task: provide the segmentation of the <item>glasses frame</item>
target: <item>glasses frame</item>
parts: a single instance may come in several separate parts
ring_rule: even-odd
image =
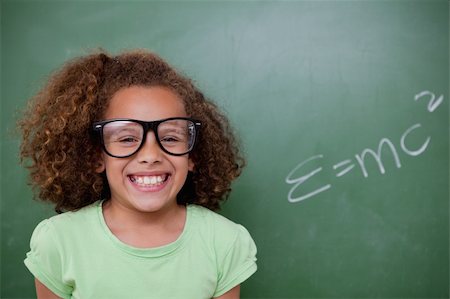
[[[101,141],[102,147],[106,154],[112,157],[119,158],[127,158],[135,154],[142,148],[146,141],[147,135],[150,130],[155,134],[155,138],[161,150],[170,155],[175,156],[181,156],[185,155],[189,153],[194,149],[198,135],[201,125],[200,121],[187,117],[174,117],[153,121],[144,121],[133,119],[123,118],[119,118],[100,121],[94,122],[92,127],[93,131],[98,133]],[[141,143],[137,149],[132,153],[128,155],[124,156],[117,156],[112,154],[108,151],[104,142],[103,131],[104,126],[109,123],[117,121],[127,121],[136,123],[140,124],[143,128],[143,135]],[[157,129],[160,124],[166,121],[170,121],[171,120],[185,120],[190,121],[194,124],[195,130],[194,139],[191,147],[186,153],[175,154],[168,151],[163,147],[159,138]]]

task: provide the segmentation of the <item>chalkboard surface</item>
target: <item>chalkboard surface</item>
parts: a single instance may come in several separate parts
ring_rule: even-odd
[[[222,211],[227,217],[246,226],[258,245],[258,272],[242,285],[242,298],[449,298],[449,1],[260,1],[1,1],[1,217],[1,298],[34,298],[33,278],[22,264],[32,231],[40,220],[51,215],[51,207],[33,201],[25,170],[19,166],[17,157],[19,140],[14,128],[17,112],[45,80],[49,73],[70,58],[88,53],[91,49],[101,47],[114,53],[127,48],[146,48],[154,50],[196,81],[201,89],[228,114],[242,142],[248,165],[243,175],[234,185],[234,191]]]

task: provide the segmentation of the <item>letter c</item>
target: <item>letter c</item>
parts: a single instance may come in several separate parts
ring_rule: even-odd
[[[427,148],[430,142],[431,138],[431,137],[428,136],[426,140],[422,146],[419,149],[415,150],[411,150],[406,147],[405,142],[406,137],[414,130],[422,126],[421,125],[420,123],[419,123],[412,126],[405,131],[401,138],[401,147],[405,153],[411,156],[417,156],[423,153]]]

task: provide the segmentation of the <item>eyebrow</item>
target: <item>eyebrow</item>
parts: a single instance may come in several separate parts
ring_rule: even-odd
[[[173,132],[183,135],[186,135],[187,131],[188,130],[185,130],[179,127],[175,126],[172,126],[168,127],[164,127],[162,131],[161,132],[165,133],[170,132],[168,133]]]
[[[141,131],[138,127],[134,128],[134,127],[132,128],[124,126],[118,126],[106,131],[110,133],[109,135],[117,135],[125,132],[126,133],[133,133]]]

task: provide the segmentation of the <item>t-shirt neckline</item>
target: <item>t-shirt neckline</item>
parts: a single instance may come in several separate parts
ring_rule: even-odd
[[[160,257],[174,253],[181,248],[188,238],[191,224],[192,212],[192,207],[189,205],[187,205],[186,210],[186,218],[184,227],[182,232],[178,238],[174,241],[168,244],[162,246],[149,248],[140,248],[129,245],[125,243],[116,237],[111,231],[107,225],[103,213],[103,200],[97,203],[97,213],[101,228],[107,237],[112,243],[115,247],[129,254],[140,257]]]

